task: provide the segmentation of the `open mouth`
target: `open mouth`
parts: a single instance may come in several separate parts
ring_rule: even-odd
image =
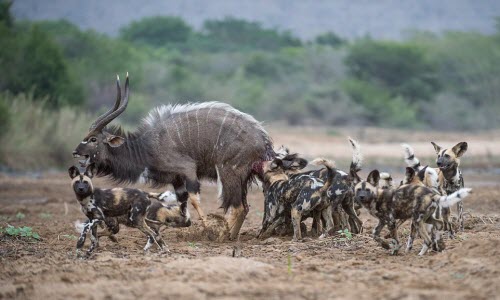
[[[90,156],[88,155],[83,155],[84,159],[80,160],[79,159],[79,163],[81,167],[85,167],[89,165],[90,163]],[[83,156],[79,154],[78,154],[73,154],[74,159],[75,158],[79,158]]]

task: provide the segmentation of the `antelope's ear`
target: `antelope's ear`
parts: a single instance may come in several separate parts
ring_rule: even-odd
[[[467,142],[460,142],[452,148],[453,154],[454,152],[457,157],[460,157],[467,151],[468,147],[468,146]]]
[[[118,147],[122,145],[124,143],[125,139],[119,136],[112,135],[108,133],[104,133],[105,137],[104,142],[112,147]]]
[[[441,152],[442,147],[433,142],[430,143],[433,145],[433,146],[435,150],[436,154],[439,154],[440,150]]]
[[[88,177],[91,178],[93,178],[97,171],[97,167],[96,167],[95,163],[92,163],[87,166],[87,167],[84,174]]]
[[[71,179],[72,179],[80,175],[80,173],[79,169],[75,166],[71,166],[68,170],[69,175]]]
[[[415,175],[415,171],[414,169],[410,167],[406,167],[405,178],[406,183],[410,183],[413,179]]]
[[[367,178],[367,182],[369,183],[375,187],[377,187],[380,179],[380,174],[378,170],[374,170],[370,172]]]

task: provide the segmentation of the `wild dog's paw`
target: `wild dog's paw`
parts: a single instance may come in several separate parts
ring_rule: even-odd
[[[401,246],[395,239],[391,239],[391,242],[390,240],[389,244],[391,255],[397,255],[401,247]]]

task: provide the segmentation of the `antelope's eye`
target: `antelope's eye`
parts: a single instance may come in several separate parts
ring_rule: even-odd
[[[91,137],[90,140],[92,142],[96,142],[97,141],[96,137]]]

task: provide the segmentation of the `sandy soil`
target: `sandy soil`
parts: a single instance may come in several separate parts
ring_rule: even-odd
[[[466,230],[453,239],[446,242],[446,250],[440,253],[431,252],[423,257],[417,257],[421,242],[417,240],[411,253],[390,256],[368,236],[376,222],[363,211],[364,233],[347,240],[340,235],[320,240],[310,238],[298,243],[291,242],[291,236],[257,239],[263,212],[263,194],[257,186],[249,194],[250,211],[244,224],[239,242],[215,241],[213,232],[203,230],[194,210],[190,208],[195,223],[190,228],[168,229],[162,231],[171,253],[160,254],[154,246],[148,255],[142,249],[147,239],[137,230],[121,226],[118,245],[103,237],[100,247],[91,259],[75,258],[76,233],[73,222],[85,219],[69,186],[70,181],[65,173],[46,173],[32,177],[0,174],[0,225],[30,226],[43,237],[39,242],[0,235],[0,299],[131,299],[142,298],[183,299],[240,298],[263,299],[319,299],[330,298],[375,299],[380,298],[435,299],[447,297],[455,299],[497,299],[500,292],[500,175],[490,168],[479,172],[466,172],[466,184],[474,188],[474,193],[466,200]],[[316,137],[305,131],[274,135],[277,144],[286,143],[294,150],[309,155],[328,155],[348,159],[351,152],[343,135],[362,136],[359,132],[349,131]],[[365,156],[377,159],[375,148],[380,147],[378,153],[402,164],[399,145],[409,133],[386,131],[375,141],[371,132],[365,133],[362,145]],[[471,142],[468,160],[491,161],[486,150],[476,150],[485,147],[493,148],[499,142],[488,133],[482,133],[466,139]],[[207,213],[222,215],[216,200],[216,186],[205,183],[202,188],[202,206]],[[433,152],[425,133],[417,133],[409,137],[423,155],[431,157]],[[433,136],[448,146],[461,139],[460,134]],[[400,230],[402,241],[406,242],[409,224],[405,224]],[[95,184],[101,187],[112,187],[106,180],[98,179]],[[362,173],[364,177],[373,165],[367,164]],[[210,224],[215,225],[220,223],[217,218],[212,218]],[[15,218],[20,211],[25,218]]]

